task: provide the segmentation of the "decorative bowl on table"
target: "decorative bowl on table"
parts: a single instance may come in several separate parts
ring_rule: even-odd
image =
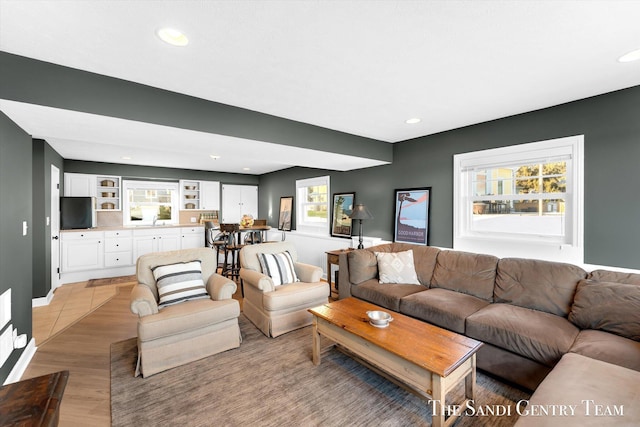
[[[377,310],[375,311],[367,311],[366,313],[368,317],[370,325],[380,328],[386,328],[393,319],[389,313],[382,311]]]
[[[253,216],[249,214],[244,214],[246,215],[243,215],[240,221],[240,225],[243,227],[250,227],[254,224],[254,220]]]

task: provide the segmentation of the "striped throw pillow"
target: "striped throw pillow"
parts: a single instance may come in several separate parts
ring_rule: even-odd
[[[259,253],[258,256],[261,266],[263,274],[268,275],[273,280],[274,286],[278,286],[299,281],[295,273],[293,260],[291,254],[287,251],[273,254],[267,253]]]
[[[195,261],[177,263],[168,265],[157,266],[152,268],[153,274],[156,281],[159,297],[159,308],[190,300],[209,298],[202,276],[201,260],[193,260]]]

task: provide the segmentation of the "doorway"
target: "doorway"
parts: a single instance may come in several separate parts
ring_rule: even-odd
[[[60,220],[59,222],[60,184],[60,170],[55,166],[51,164],[51,178],[50,223],[51,249],[51,291],[53,292],[56,288],[60,286],[60,241],[59,236],[60,232],[59,228]]]

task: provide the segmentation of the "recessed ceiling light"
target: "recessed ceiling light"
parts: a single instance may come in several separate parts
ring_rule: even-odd
[[[640,49],[639,49],[627,53],[619,58],[618,61],[622,63],[630,62],[640,60]]]
[[[252,170],[248,167],[244,167],[243,170],[245,171],[247,171]]]
[[[132,158],[128,156],[124,156],[120,159],[125,160],[131,160]]]
[[[410,124],[416,124],[422,121],[421,120],[420,118],[410,118],[405,121],[405,123]]]
[[[218,160],[220,157],[221,156],[213,155],[213,154],[209,156],[214,160]]]
[[[162,28],[157,31],[157,36],[165,42],[174,46],[186,46],[189,42],[187,36],[180,31],[172,28]]]

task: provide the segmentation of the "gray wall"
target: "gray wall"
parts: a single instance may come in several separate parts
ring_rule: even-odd
[[[296,179],[329,174],[331,178],[331,192],[356,191],[356,202],[367,204],[375,218],[365,222],[365,235],[391,240],[393,235],[393,189],[432,186],[430,244],[436,246],[453,247],[453,154],[581,134],[585,135],[585,263],[640,269],[640,257],[637,250],[637,243],[640,239],[640,200],[637,196],[639,183],[638,168],[640,157],[640,86],[562,105],[394,144],[394,163],[390,165],[342,173],[294,168],[260,176],[260,212],[266,212],[269,206],[278,206],[280,196],[293,194]],[[269,218],[272,225],[277,221],[277,207]]]
[[[258,185],[259,177],[251,175],[181,169],[131,165],[93,162],[72,160],[64,160],[64,172],[96,174],[113,175],[129,178],[169,179],[174,180],[184,179],[218,181],[224,184]]]
[[[358,155],[385,161],[391,161],[392,149],[387,143],[231,106],[135,83],[6,53],[0,51],[0,98],[5,99],[157,124],[293,146],[316,149],[321,146],[326,151],[350,155]]]
[[[0,293],[12,288],[12,324],[20,334],[26,333],[30,341],[32,334],[32,315],[31,310],[32,288],[32,206],[32,138],[0,111],[0,219],[0,289]],[[0,384],[6,380],[11,370],[24,350],[15,350],[0,369]],[[22,222],[26,220],[30,228],[26,237],[22,235]]]
[[[51,289],[51,247],[50,226],[46,222],[46,218],[51,216],[51,165],[55,165],[60,170],[60,180],[62,184],[63,158],[44,141],[39,139],[33,139],[33,169],[32,173],[33,179],[33,219],[32,232],[34,265],[33,266],[33,298],[45,297]]]

